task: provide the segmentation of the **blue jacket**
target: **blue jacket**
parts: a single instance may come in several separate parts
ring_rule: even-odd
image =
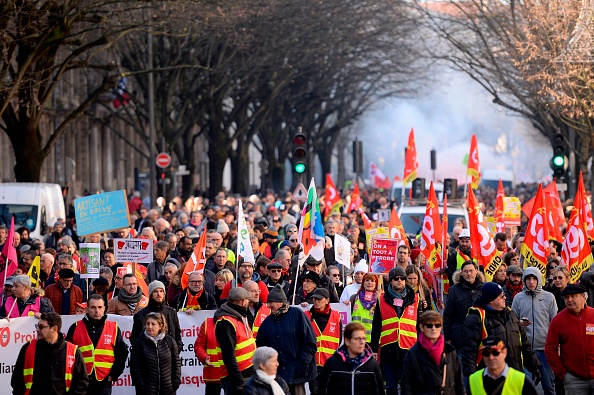
[[[309,382],[318,376],[314,356],[317,349],[315,335],[311,324],[299,307],[290,307],[287,312],[276,316],[272,314],[265,319],[259,329],[256,341],[257,347],[268,346],[277,350],[279,354],[278,358],[279,366],[277,374],[281,376],[289,385]]]

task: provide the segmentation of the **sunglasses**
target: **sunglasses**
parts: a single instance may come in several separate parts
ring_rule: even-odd
[[[268,270],[269,272],[274,273],[282,272],[282,269],[272,269]]]
[[[392,280],[399,281],[406,281],[406,277],[398,276],[394,276],[396,277],[392,277]]]
[[[501,353],[500,351],[494,350],[486,350],[486,349],[482,351],[482,353],[483,357],[487,357],[487,358],[491,356],[498,357]]]
[[[341,275],[339,273],[335,273],[335,274],[330,275],[333,277],[338,277]]]
[[[442,324],[438,323],[434,323],[436,324],[424,324],[425,327],[429,329],[433,329],[434,327],[438,329],[442,327]]]
[[[562,276],[557,276],[553,277],[553,280],[562,280],[566,277]]]
[[[292,239],[288,241],[292,242],[298,242],[298,240],[296,239]]]

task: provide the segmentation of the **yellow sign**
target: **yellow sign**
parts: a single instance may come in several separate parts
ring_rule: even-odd
[[[496,221],[494,217],[485,217],[485,221],[487,225],[487,229],[492,238],[493,237],[494,237],[497,232]]]
[[[371,240],[374,238],[390,238],[390,234],[389,229],[388,227],[376,227],[378,228],[373,228],[366,231],[366,245],[368,253],[370,252],[371,244]]]
[[[506,226],[517,226],[521,225],[521,203],[517,197],[503,197],[504,215],[504,222]]]

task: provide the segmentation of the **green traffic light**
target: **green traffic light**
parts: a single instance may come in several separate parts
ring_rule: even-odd
[[[296,165],[295,163],[294,169],[296,173],[301,174],[306,171],[306,165],[303,163],[297,163]]]
[[[564,165],[564,161],[565,161],[564,157],[559,155],[560,156],[555,156],[553,159],[553,164],[558,167],[560,167]]]

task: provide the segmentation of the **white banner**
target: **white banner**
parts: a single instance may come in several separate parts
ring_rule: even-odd
[[[122,239],[118,238],[114,240],[114,256],[115,262],[126,262],[149,263],[153,262],[153,243],[150,239],[128,238]]]
[[[213,316],[215,311],[209,310],[207,311],[195,311],[191,316],[184,313],[178,313],[184,347],[180,354],[182,369],[181,385],[177,392],[178,395],[199,395],[204,394],[203,367],[196,357],[194,351],[194,346],[200,327],[205,319]],[[14,318],[9,322],[5,319],[0,319],[0,388],[10,389],[10,381],[16,360],[23,345],[37,336],[35,326],[38,320],[33,317]],[[129,359],[123,373],[113,385],[113,395],[135,394],[129,369]],[[125,342],[128,346],[134,318],[130,316],[109,315],[108,319],[117,322]],[[340,312],[342,317],[343,327],[351,320],[350,307],[340,303],[332,303],[332,308]],[[84,317],[80,315],[62,315],[62,332],[66,335],[70,326]],[[301,308],[307,311],[312,306]]]

